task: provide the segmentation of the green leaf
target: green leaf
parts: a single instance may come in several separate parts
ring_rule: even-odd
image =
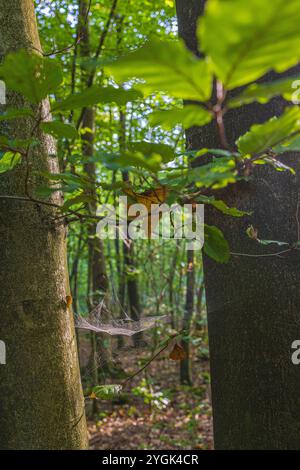
[[[72,192],[84,188],[91,188],[92,185],[87,178],[83,175],[75,175],[69,172],[59,173],[39,172],[38,174],[48,180],[57,183],[65,185],[60,187],[59,190],[67,191]]]
[[[199,24],[198,37],[203,51],[209,56],[213,68],[217,76],[223,83],[228,90],[254,81],[263,75],[271,69],[282,72],[297,64],[300,59],[300,12],[298,0],[274,0],[270,1],[254,0],[208,0],[205,13]]]
[[[92,394],[94,394],[97,398],[101,399],[105,399],[109,400],[115,398],[117,394],[118,396],[122,390],[122,386],[118,384],[111,384],[109,385],[99,385],[92,388]]]
[[[180,98],[201,101],[205,101],[210,98],[212,85],[212,76],[206,61],[195,57],[185,46],[183,41],[174,41],[164,42],[157,39],[152,39],[141,48],[122,57],[113,64],[108,66],[107,69],[113,76],[117,80],[123,82],[131,78],[139,78],[145,80],[145,83],[139,86],[147,93],[151,93],[160,91],[164,91],[172,96]]]
[[[47,199],[54,193],[58,191],[61,191],[61,188],[44,186],[40,186],[36,188],[34,192],[35,197],[39,199]]]
[[[118,170],[120,169],[124,171],[135,170],[135,168],[143,168],[149,171],[154,173],[158,172],[161,168],[162,163],[162,159],[161,155],[157,154],[152,154],[146,158],[141,152],[136,151],[136,152],[127,150],[120,154],[108,154],[102,152],[98,154],[100,159],[104,165],[108,168],[112,170]]]
[[[278,246],[287,246],[290,244],[286,242],[284,242],[273,240],[267,240],[257,239],[258,243],[259,243],[266,246],[274,244]]]
[[[206,255],[207,255],[216,261],[222,263],[226,263],[229,261],[230,255],[229,247],[228,243],[223,234],[221,230],[215,226],[210,226],[205,223],[204,230],[204,239],[205,239],[203,248]]]
[[[56,138],[63,138],[74,139],[78,137],[78,133],[75,127],[69,124],[66,124],[62,122],[58,121],[54,121],[50,122],[41,122],[40,127],[44,132],[53,136]]]
[[[18,51],[8,54],[5,59],[3,64],[0,68],[0,78],[5,81],[7,87],[10,89],[20,93],[30,102],[36,104],[56,90],[62,81],[62,74],[60,65],[54,60],[42,57],[35,53],[29,53],[23,49]]]
[[[288,139],[284,142],[280,144],[273,147],[273,151],[277,154],[288,152],[299,152],[300,150],[300,136],[296,135],[290,139]]]
[[[293,174],[295,174],[296,173],[294,169],[293,168],[274,158],[267,156],[263,156],[262,158],[253,161],[253,164],[257,165],[258,164],[268,164],[270,165],[278,171],[289,171]]]
[[[203,149],[196,151],[194,155],[192,155],[197,157],[202,155],[211,154],[215,156],[218,156],[231,158],[234,156],[238,156],[239,154],[234,152],[223,149],[201,148]]]
[[[52,111],[57,112],[92,106],[93,106],[99,103],[114,103],[121,106],[126,104],[128,102],[134,101],[142,97],[142,93],[140,91],[133,89],[126,90],[122,88],[116,88],[112,86],[102,87],[95,85],[82,91],[84,92],[69,95],[66,99],[60,102],[56,103],[52,106]]]
[[[171,161],[175,158],[175,154],[173,148],[166,144],[160,143],[152,143],[145,141],[139,142],[132,142],[128,143],[128,150],[132,152],[138,152],[142,153],[145,157],[150,157],[154,155],[158,155],[161,157],[161,161],[165,163]]]
[[[19,153],[7,152],[0,157],[0,174],[4,173],[13,169],[21,160],[21,156]]]
[[[211,206],[212,204],[213,206],[224,214],[229,215],[235,217],[242,217],[246,215],[248,215],[251,213],[244,211],[242,211],[236,208],[227,206],[224,201],[220,200],[216,200],[211,202]]]
[[[126,182],[120,181],[118,181],[114,183],[104,183],[104,182],[100,184],[103,189],[108,191],[115,190],[124,189],[128,188],[128,184]]]
[[[240,94],[228,100],[227,105],[229,108],[233,108],[248,104],[256,101],[263,104],[266,103],[274,97],[277,96],[282,96],[288,101],[292,101],[294,98],[293,94],[299,94],[295,90],[294,82],[298,81],[300,77],[295,77],[293,78],[287,78],[278,80],[268,83],[252,84],[241,92]]]
[[[19,108],[21,109],[15,108],[8,108],[4,113],[0,114],[0,121],[5,121],[19,118],[28,117],[32,117],[34,116],[32,110],[28,108]]]
[[[38,146],[40,142],[36,139],[35,138],[23,139],[18,139],[10,140],[5,136],[0,136],[0,148],[4,151],[10,151],[14,153],[22,153],[29,148],[34,148]]]
[[[225,157],[221,157],[217,158],[213,158],[212,162],[189,170],[187,171],[188,183],[195,182],[197,187],[211,187],[214,189],[221,188],[227,186],[228,184],[236,182],[237,176],[236,167],[234,159]]]
[[[288,139],[293,132],[300,130],[300,109],[295,106],[290,108],[286,108],[282,116],[272,118],[263,124],[257,125],[253,125],[248,132],[239,138],[237,142],[238,149],[241,154],[244,155],[250,154],[251,155],[263,152],[279,144]]]
[[[93,201],[93,197],[83,193],[82,193],[67,200],[62,207],[62,210],[67,210],[71,207],[82,203],[88,203]]]
[[[223,214],[235,217],[242,217],[246,215],[250,215],[251,213],[250,212],[242,211],[236,208],[229,207],[224,201],[220,200],[216,200],[212,197],[209,197],[201,195],[200,198],[197,198],[197,201],[212,205],[213,206],[218,210],[222,212]]]
[[[211,187],[212,189],[216,189],[226,187],[228,184],[237,182],[237,172],[234,158],[220,157],[218,158],[213,158],[211,162],[207,164],[192,168],[174,169],[170,168],[168,172],[164,171],[163,178],[160,177],[161,183],[174,187],[177,185],[183,187],[195,182],[197,187]]]
[[[256,229],[251,225],[247,228],[246,232],[247,236],[253,240],[254,240],[259,243],[266,246],[269,245],[275,244],[279,246],[289,245],[289,243],[280,241],[273,240],[269,240],[259,239],[258,236],[258,230]]]
[[[162,111],[157,111],[153,113],[150,117],[150,125],[155,126],[159,125],[168,130],[171,130],[175,125],[180,124],[185,129],[189,128],[193,126],[201,126],[206,124],[210,122],[212,118],[212,114],[201,106],[193,105],[188,105],[182,108],[175,108],[170,110]]]

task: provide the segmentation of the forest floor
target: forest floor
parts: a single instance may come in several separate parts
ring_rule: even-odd
[[[204,358],[194,358],[193,362],[194,380],[193,386],[183,386],[179,384],[179,363],[171,360],[166,356],[162,356],[151,363],[147,370],[146,375],[141,374],[133,379],[125,394],[119,400],[98,402],[99,410],[96,416],[91,417],[91,410],[87,408],[90,443],[90,449],[113,450],[137,449],[158,450],[213,449],[212,426],[212,417],[210,400],[208,360]],[[129,354],[126,359],[127,364],[126,371],[132,373],[132,359]]]

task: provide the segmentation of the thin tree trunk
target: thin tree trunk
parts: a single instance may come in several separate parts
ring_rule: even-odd
[[[133,242],[131,242],[131,246],[129,247],[123,243],[124,268],[124,272],[127,280],[127,291],[129,303],[130,312],[132,319],[139,320],[141,315],[141,307],[140,302],[139,289],[137,277],[129,274],[135,267],[134,250]],[[120,119],[119,146],[121,153],[126,147],[126,117],[123,111],[121,110],[119,111]],[[134,340],[135,344],[139,343],[143,337],[142,333],[137,333],[139,334],[134,335]],[[122,177],[124,182],[129,182],[129,176],[127,172],[123,172]]]
[[[66,296],[69,292],[65,243],[66,229],[51,222],[52,208],[24,202],[1,200],[0,205],[0,301],[1,309],[0,338],[5,341],[7,348],[7,364],[0,367],[0,449],[82,449],[87,447],[87,437],[83,397],[81,385],[72,312],[66,306]],[[2,58],[8,51],[22,48],[41,50],[32,0],[0,0],[0,54]],[[39,133],[40,146],[29,158],[30,170],[58,172],[58,164],[54,156],[54,141]],[[0,178],[0,194],[24,196],[25,163]],[[9,138],[28,138],[33,123],[25,119],[22,123],[11,121],[4,129]],[[16,93],[8,93],[9,106],[22,107],[25,101]],[[35,192],[37,178],[29,176],[28,191]],[[44,112],[50,107],[46,99],[42,104]],[[58,203],[61,195],[55,194],[52,199]]]
[[[75,314],[79,314],[79,309],[78,286],[78,282],[79,266],[81,253],[82,249],[83,239],[83,226],[82,224],[78,238],[76,250],[74,254],[74,256],[70,277],[70,283],[72,288],[73,306],[73,307]]]
[[[194,265],[194,251],[188,249],[187,254],[187,274],[186,297],[186,302],[183,323],[184,336],[182,340],[181,344],[185,352],[185,357],[180,363],[180,380],[181,384],[192,385],[191,357],[190,344],[190,337],[189,339],[191,323],[194,309],[194,286],[195,282]]]
[[[221,265],[205,257],[204,261],[211,365],[215,447],[219,449],[300,449],[299,419],[300,411],[298,392],[300,388],[300,373],[290,360],[291,343],[296,338],[299,327],[299,308],[300,300],[298,255],[295,251],[281,257],[232,256],[229,264]],[[252,255],[265,253],[265,249],[258,246],[244,234],[250,223],[267,239],[283,240],[293,244],[297,239],[297,211],[299,187],[299,177],[277,172],[266,165],[256,169],[251,181],[230,186],[217,196],[231,206],[236,206],[243,210],[253,211],[253,215],[239,220],[233,220],[212,209],[206,211],[206,222],[218,226],[224,233],[229,242],[232,251]],[[272,116],[281,114],[286,103],[281,98],[275,98],[267,105],[254,104],[230,111],[225,117],[226,132],[229,143],[233,145],[238,136],[246,132],[253,123],[261,123]],[[176,0],[180,33],[192,50],[196,50],[195,28],[197,15],[205,2],[193,0]],[[214,148],[220,146],[215,127],[211,124],[204,129],[187,131],[188,148]],[[299,171],[299,155],[284,155],[284,162]],[[275,74],[269,74],[267,80],[272,80]]]
[[[196,306],[197,320],[201,320],[202,318],[202,314],[203,298],[205,291],[205,287],[203,279],[201,279],[199,288],[197,292],[197,301]]]
[[[106,294],[108,286],[102,240],[96,236],[97,223],[91,222],[88,227],[88,300],[90,309],[96,306]],[[91,108],[84,108],[82,116],[82,127],[87,131],[82,135],[83,149],[83,154],[87,161],[84,166],[84,170],[92,181],[96,183],[96,164],[90,161],[94,154],[95,109]],[[98,376],[103,374],[104,376],[108,373],[111,366],[111,346],[110,341],[105,334],[98,334],[92,333],[91,337],[92,345],[92,357],[94,373],[94,381],[98,381]],[[79,22],[81,29],[80,53],[83,58],[88,59],[91,55],[89,24],[88,12],[89,4],[89,0],[80,0],[79,5],[80,9]],[[92,215],[96,215],[97,209],[97,195],[94,187],[91,194],[93,199],[89,206],[89,210]],[[83,68],[82,73],[83,84],[86,88],[91,86],[90,79],[90,74]],[[101,367],[98,367],[97,349],[99,349],[101,363]],[[94,410],[96,407],[96,401],[94,401]],[[106,317],[103,313],[103,321]]]
[[[176,275],[176,267],[177,267],[179,263],[178,264],[179,247],[178,240],[176,240],[176,246],[174,251],[173,258],[170,268],[168,283],[169,291],[169,304],[171,321],[171,325],[172,329],[176,330],[176,317],[174,309],[174,279]],[[180,265],[179,268],[180,270]]]

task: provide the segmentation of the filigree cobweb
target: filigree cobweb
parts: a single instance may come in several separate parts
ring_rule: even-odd
[[[164,316],[152,316],[141,318],[138,320],[134,320],[126,314],[126,317],[117,319],[112,318],[110,322],[106,322],[103,318],[111,314],[111,310],[109,310],[104,299],[85,317],[83,316],[76,316],[75,323],[76,327],[83,330],[93,331],[97,333],[105,333],[112,336],[120,335],[123,336],[131,336],[152,328],[155,327],[158,320],[162,320]]]
[[[112,374],[117,371],[124,371],[125,364],[129,362],[136,366],[144,353],[152,350],[154,342],[153,338],[155,328],[163,327],[168,321],[167,315],[142,315],[138,320],[134,320],[126,311],[120,301],[113,282],[110,282],[110,292],[86,315],[75,314],[75,325],[79,333],[80,343],[79,349],[80,355],[80,361],[84,371],[84,375],[86,379],[94,381],[95,375],[95,369],[97,369],[99,380],[103,383],[105,372],[108,368]],[[96,339],[94,346],[94,351],[92,351],[89,332],[95,333]]]
[[[93,331],[97,333],[105,333],[112,336],[120,335],[123,336],[131,336],[150,329],[156,326],[157,322],[167,318],[164,316],[146,316],[142,317],[137,320],[132,319],[124,309],[120,302],[114,287],[112,283],[111,293],[106,295],[91,311],[88,315],[75,315],[75,326],[79,329]]]

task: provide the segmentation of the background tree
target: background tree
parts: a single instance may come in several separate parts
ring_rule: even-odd
[[[195,284],[194,265],[194,252],[188,249],[187,256],[187,275],[186,298],[185,310],[184,312],[182,328],[184,331],[184,335],[182,341],[182,346],[185,353],[185,357],[180,363],[180,379],[182,384],[192,385],[190,342],[191,327],[192,319],[194,311],[194,299],[195,295],[194,288]]]
[[[253,225],[265,239],[284,240],[293,245],[299,238],[298,222],[299,202],[299,177],[287,172],[279,173],[265,165],[255,167],[251,178],[219,192],[218,196],[229,205],[237,206],[253,214],[234,222],[213,208],[206,208],[206,221],[220,227],[228,241],[232,251],[240,254],[233,254],[228,264],[219,264],[206,257],[204,262],[210,345],[215,444],[216,449],[300,449],[297,420],[299,412],[297,393],[300,383],[299,373],[289,360],[290,348],[298,327],[298,312],[299,298],[298,253],[290,250],[278,256],[271,253],[265,254],[263,247],[244,236],[248,225]],[[266,105],[255,103],[229,110],[224,120],[224,131],[229,147],[234,149],[237,138],[248,130],[253,123],[261,123],[275,115],[280,115],[287,102],[277,96]],[[196,32],[197,20],[207,2],[194,0],[176,0],[180,36],[194,53],[199,54]],[[209,126],[187,130],[187,148],[224,148],[224,140],[220,142],[220,129],[213,123]],[[216,43],[223,44],[226,36],[227,18],[220,18],[223,30],[212,31]],[[236,66],[253,53],[259,38],[253,35]],[[281,161],[299,171],[298,154],[285,154]],[[276,23],[286,24],[286,36],[292,27],[292,21],[284,23],[284,12],[279,9]],[[264,38],[277,28],[273,22],[269,30],[263,25],[261,31]],[[226,11],[225,2],[216,2],[221,16]],[[270,73],[262,81],[268,83],[277,79],[276,74]],[[237,9],[241,7],[241,2],[234,2]],[[198,166],[206,161],[198,159]],[[215,90],[216,100],[219,91]],[[285,37],[282,32],[281,41]]]

